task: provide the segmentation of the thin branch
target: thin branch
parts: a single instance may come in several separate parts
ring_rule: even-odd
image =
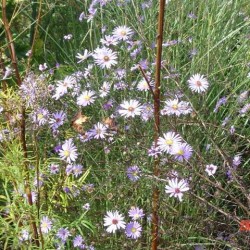
[[[161,70],[162,50],[163,36],[164,18],[165,0],[160,0],[159,3],[158,27],[157,42],[156,65],[155,79],[154,102],[154,118],[155,124],[154,131],[154,141],[156,147],[158,139],[159,138],[160,130],[160,91]],[[152,209],[152,235],[151,250],[157,250],[158,244],[158,236],[159,218],[158,214],[159,206],[159,190],[156,184],[153,186]],[[158,157],[154,162],[154,168],[153,170],[155,178],[159,176],[159,164],[160,162]]]
[[[146,82],[147,83],[152,94],[154,99],[155,99],[154,91],[151,85],[150,86],[150,82],[147,76],[141,66],[139,64],[139,68]]]

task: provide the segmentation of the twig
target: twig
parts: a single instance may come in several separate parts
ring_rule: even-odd
[[[33,205],[32,196],[30,186],[29,176],[28,157],[27,152],[26,137],[25,116],[25,109],[24,105],[22,105],[21,110],[22,117],[21,122],[21,132],[20,139],[21,141],[24,158],[24,166],[25,178],[24,182],[25,188],[25,192],[27,196],[28,202],[31,206]],[[12,34],[10,30],[10,26],[7,18],[6,9],[6,0],[2,0],[2,19],[8,44],[9,51],[10,51],[12,66],[14,68],[16,79],[18,86],[21,86],[22,82],[17,63],[17,59],[13,40]],[[36,224],[34,220],[33,216],[31,216],[31,225],[33,233],[35,243],[39,248],[39,243],[38,232]]]
[[[141,66],[139,64],[139,68],[144,78],[148,85],[151,92],[153,96],[153,98],[155,98],[154,91],[151,85],[150,86],[150,82],[147,76]]]
[[[160,92],[161,64],[162,52],[163,34],[164,18],[165,0],[160,0],[159,3],[158,29],[157,40],[156,66],[155,79],[154,102],[154,118],[155,124],[154,131],[154,142],[156,147],[160,132]],[[158,244],[158,228],[159,220],[158,216],[159,204],[159,190],[156,184],[153,186],[152,209],[152,235],[151,250],[157,250]],[[159,157],[154,162],[154,167],[153,171],[155,177],[159,177]]]

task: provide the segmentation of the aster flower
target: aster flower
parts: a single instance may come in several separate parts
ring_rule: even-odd
[[[58,129],[58,126],[59,128],[62,124],[63,126],[64,121],[66,118],[66,113],[62,111],[58,111],[58,112],[52,114],[52,118],[50,118],[49,123],[51,128],[54,130]]]
[[[43,216],[45,217],[42,217],[40,225],[42,233],[46,233],[47,234],[52,228],[52,222],[47,216]]]
[[[93,91],[84,91],[77,99],[77,104],[80,106],[87,106],[93,103],[94,103],[96,96],[95,97],[95,92]]]
[[[234,156],[232,163],[233,167],[235,167],[235,168],[239,166],[240,165],[242,156],[238,154],[239,155]]]
[[[136,166],[132,166],[128,167],[126,173],[127,171],[127,175],[130,180],[134,182],[138,180],[140,177],[141,170],[140,170],[138,166],[134,165]]]
[[[160,147],[158,147],[153,144],[149,150],[148,148],[148,156],[151,156],[157,158],[157,156],[161,154],[161,150],[158,148]]]
[[[182,106],[178,99],[173,99],[175,100],[169,100],[165,101],[165,104],[163,110],[161,112],[162,115],[173,115],[180,116],[182,113]]]
[[[124,41],[129,39],[133,33],[132,29],[128,27],[124,26],[120,26],[116,28],[115,28],[113,32],[112,33],[114,37],[118,40],[122,40]]]
[[[67,239],[70,235],[70,233],[68,229],[66,228],[60,228],[57,233],[56,235],[60,240],[61,238],[62,242],[66,242]]]
[[[189,88],[194,92],[200,93],[206,91],[209,86],[209,84],[207,80],[204,76],[199,74],[196,74],[194,75],[188,80]]]
[[[129,238],[136,239],[140,237],[141,235],[142,228],[140,224],[136,221],[135,221],[128,223],[126,226],[125,232],[127,237]]]
[[[143,80],[140,80],[137,86],[137,89],[140,91],[146,91],[150,90],[150,88],[146,80],[145,79],[141,79]],[[150,83],[149,83],[152,88],[153,86],[152,82],[151,81]]]
[[[141,209],[137,207],[130,207],[132,208],[128,211],[129,217],[133,220],[137,220],[143,218],[143,217],[145,214],[143,213],[143,209]]]
[[[131,117],[135,117],[136,115],[140,115],[140,114],[142,110],[141,104],[136,100],[131,100],[129,101],[125,101],[121,104],[120,105],[121,108],[118,111],[120,115],[126,117],[126,118]]]
[[[24,229],[21,230],[21,236],[20,234],[19,239],[21,242],[29,240],[31,237],[31,236],[28,230]]]
[[[84,54],[82,54],[78,53],[76,56],[77,60],[78,59],[80,60],[76,63],[80,63],[87,59],[91,54],[91,52],[90,54],[86,48],[84,51]]]
[[[120,229],[124,229],[125,227],[124,217],[117,211],[108,211],[106,216],[104,218],[104,226],[107,227],[107,232],[111,233],[115,233],[115,231]]]
[[[104,46],[108,46],[112,45],[114,46],[118,44],[118,43],[117,39],[113,36],[107,35],[106,34],[104,40],[103,37],[100,41]]]
[[[59,171],[59,165],[55,164],[51,164],[49,167],[51,175],[52,174],[57,174]]]
[[[159,137],[158,142],[157,144],[160,151],[163,152],[170,153],[171,150],[173,146],[180,143],[182,139],[177,133],[173,132],[168,132],[163,134],[163,137]]]
[[[107,127],[101,123],[99,122],[93,126],[95,127],[89,131],[89,132],[93,138],[98,139],[104,139],[107,134]]]
[[[109,83],[105,81],[100,89],[100,97],[106,97],[107,96],[109,92],[111,87],[110,83]]]
[[[77,177],[82,174],[83,170],[83,166],[79,164],[78,165],[74,165],[72,170],[75,177]]]
[[[59,152],[60,157],[64,160],[65,160],[69,163],[71,163],[71,162],[76,160],[78,155],[77,150],[77,149],[74,144],[72,138],[71,138],[67,140],[66,140],[64,144],[63,143],[62,148]]]
[[[117,64],[117,53],[112,51],[111,49],[103,47],[104,48],[97,48],[94,52],[93,56],[95,63],[103,69],[105,68],[109,69],[112,66]]]
[[[170,194],[170,197],[174,197],[179,199],[179,201],[182,201],[183,193],[184,192],[188,191],[189,189],[187,182],[184,180],[180,180],[179,183],[177,178],[172,178],[174,179],[170,179],[168,185],[165,186],[165,192]]]
[[[205,170],[209,176],[214,175],[218,167],[216,165],[210,164],[208,165],[206,165],[206,169]]]
[[[81,235],[77,235],[73,240],[73,246],[76,247],[81,247],[82,249],[84,241],[84,240]]]
[[[41,108],[40,108],[36,111],[35,111],[32,117],[33,118],[33,122],[39,124],[37,125],[41,126],[48,122],[48,117],[49,113],[47,109]]]
[[[142,105],[142,107],[141,118],[145,121],[147,121],[152,118],[154,113],[153,112],[153,105],[149,103],[146,103]]]
[[[182,162],[184,160],[189,160],[192,154],[192,150],[193,151],[191,146],[186,143],[180,143],[173,145],[172,150],[171,148],[170,154],[174,155],[174,158],[177,160]]]

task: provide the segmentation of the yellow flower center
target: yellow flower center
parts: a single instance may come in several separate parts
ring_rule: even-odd
[[[90,96],[86,95],[85,97],[84,95],[84,100],[87,101],[91,100],[90,99]]]
[[[135,109],[133,107],[129,107],[128,110],[128,111],[133,112]]]
[[[44,116],[42,115],[44,114],[38,114],[37,116],[40,121]]]
[[[180,150],[177,151],[178,156],[179,155],[183,155],[184,153],[184,151],[180,149]]]
[[[70,153],[70,151],[66,150],[65,149],[64,154],[65,157],[69,157]]]
[[[173,144],[173,140],[172,139],[168,139],[164,142],[168,145],[172,145]]]
[[[132,233],[136,233],[137,229],[136,228],[132,228],[131,231]]]
[[[173,104],[172,107],[173,109],[177,110],[178,109],[178,105],[177,104]]]
[[[124,30],[119,33],[123,36],[125,36],[127,34],[125,30]]]

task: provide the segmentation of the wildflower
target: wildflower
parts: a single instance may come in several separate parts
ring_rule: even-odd
[[[133,33],[132,29],[128,27],[124,26],[120,26],[116,28],[115,28],[113,32],[113,36],[118,40],[124,40],[122,41],[128,40]]]
[[[73,246],[76,247],[81,247],[82,249],[84,241],[81,235],[77,235],[73,240]]]
[[[136,115],[140,115],[140,114],[142,110],[141,104],[136,100],[132,100],[128,101],[125,101],[121,104],[120,105],[121,109],[119,110],[118,111],[120,115],[126,117],[126,118],[131,117],[135,117]]]
[[[136,239],[140,237],[141,235],[142,228],[140,224],[136,221],[135,221],[128,223],[126,226],[125,232],[127,237],[129,238]]]
[[[206,91],[209,85],[209,84],[207,80],[204,76],[199,74],[196,74],[194,75],[188,80],[189,88],[194,92],[200,93]]]
[[[188,191],[189,189],[187,182],[184,180],[180,180],[179,183],[177,178],[172,178],[174,179],[170,179],[168,185],[165,186],[165,192],[170,194],[170,197],[174,197],[179,199],[179,201],[182,201],[183,193],[184,192]]]
[[[142,110],[141,117],[144,121],[148,121],[151,117],[152,118],[154,113],[153,112],[153,105],[149,103],[146,103],[142,105]]]
[[[84,51],[84,54],[77,53],[76,58],[80,60],[76,63],[80,63],[87,59],[91,54],[91,52],[90,54],[86,48]]]
[[[148,84],[146,80],[144,79],[143,79],[138,83],[137,88],[139,91],[146,91],[150,90],[150,89],[149,85],[152,87],[153,85],[153,84],[149,82],[149,84]]]
[[[246,103],[248,104],[245,104],[241,110],[238,112],[242,115],[240,116],[244,116],[250,109],[250,103]]]
[[[100,41],[104,46],[108,46],[112,45],[114,46],[118,44],[118,43],[117,39],[113,36],[107,35],[105,35],[105,39],[102,38]]]
[[[24,229],[22,229],[21,234],[21,236],[19,236],[19,239],[22,243],[22,241],[26,241],[30,239],[30,234],[28,230]]]
[[[161,154],[161,150],[159,149],[160,148],[154,145],[153,144],[149,150],[148,148],[148,156],[151,156],[156,158],[157,156]]]
[[[131,166],[127,168],[127,175],[130,180],[134,182],[138,180],[140,177],[141,170],[140,170],[138,166],[134,165],[136,166]]]
[[[83,166],[79,164],[78,165],[74,165],[72,169],[74,176],[77,177],[82,174],[83,170]]]
[[[182,162],[184,160],[189,160],[190,156],[191,158],[192,152],[193,151],[191,146],[186,143],[179,143],[174,145],[173,144],[172,150],[171,148],[170,154],[174,155],[175,159]]]
[[[104,48],[97,48],[94,52],[93,57],[95,61],[95,63],[103,69],[105,68],[109,69],[112,66],[117,64],[117,53],[112,51],[111,49],[103,47]]]
[[[241,93],[240,94],[237,99],[238,103],[241,103],[245,101],[245,99],[246,101],[249,96],[249,91],[247,91],[249,90],[245,91]]]
[[[43,108],[40,108],[36,111],[35,111],[32,118],[33,118],[33,122],[38,124],[40,126],[44,125],[46,122],[47,124],[48,118],[49,113],[48,110]]]
[[[215,113],[218,111],[219,107],[226,104],[227,100],[227,98],[225,97],[220,98],[217,102],[216,105],[216,106],[214,110]]]
[[[51,164],[49,167],[51,175],[52,174],[57,174],[59,171],[59,165],[55,164]]]
[[[45,217],[42,217],[40,225],[42,233],[48,233],[52,228],[52,222],[47,216],[43,216]]]
[[[58,111],[58,112],[52,114],[52,119],[51,117],[49,123],[51,128],[54,130],[58,129],[59,126],[60,128],[61,124],[62,126],[66,117],[66,113],[62,111]]]
[[[165,101],[165,105],[162,111],[161,112],[162,115],[173,115],[180,116],[182,113],[182,106],[178,99],[173,99],[175,100],[169,100]]]
[[[233,167],[238,167],[240,165],[241,161],[241,155],[237,154],[239,155],[234,156],[233,161],[232,160]]]
[[[70,139],[66,140],[64,144],[63,143],[62,148],[59,152],[60,157],[64,160],[65,160],[69,163],[71,163],[71,162],[76,160],[77,156],[78,156],[77,149],[73,143],[73,141],[71,137]]]
[[[3,79],[3,80],[8,78],[12,73],[12,69],[11,68],[7,66],[5,69],[4,75],[2,79]]]
[[[65,242],[70,235],[70,233],[68,229],[66,228],[60,228],[57,233],[56,236],[64,242]]]
[[[96,139],[104,139],[107,134],[107,130],[106,126],[105,126],[101,123],[99,122],[93,126],[95,127],[89,131],[91,135],[92,136]]]
[[[42,71],[44,71],[48,68],[46,63],[42,64],[39,65],[39,70]]]
[[[69,35],[64,35],[63,39],[64,37],[64,40],[71,40],[73,36],[72,34],[67,34]]]
[[[109,83],[105,81],[100,89],[100,97],[106,97],[107,96],[109,92],[111,87],[110,83]]]
[[[124,229],[125,227],[124,217],[117,211],[111,212],[113,211],[108,211],[106,216],[104,218],[104,226],[107,227],[107,232],[111,233],[115,233],[115,231],[120,229],[120,228]]]
[[[81,106],[87,106],[93,103],[94,103],[96,96],[95,97],[95,92],[93,91],[84,91],[77,99],[77,104]]]
[[[129,213],[129,218],[130,216],[132,220],[137,220],[142,218],[145,214],[143,213],[143,209],[141,209],[137,207],[131,207],[131,208],[128,213]]]
[[[180,143],[181,141],[181,137],[177,134],[174,132],[168,132],[163,134],[163,137],[159,137],[158,142],[158,147],[161,152],[165,152],[170,153],[171,150],[173,146]]]
[[[88,211],[90,209],[90,205],[91,204],[87,203],[83,205],[82,208]]]
[[[206,169],[205,170],[208,174],[209,176],[214,175],[218,167],[216,165],[210,164],[208,165],[206,165]]]

